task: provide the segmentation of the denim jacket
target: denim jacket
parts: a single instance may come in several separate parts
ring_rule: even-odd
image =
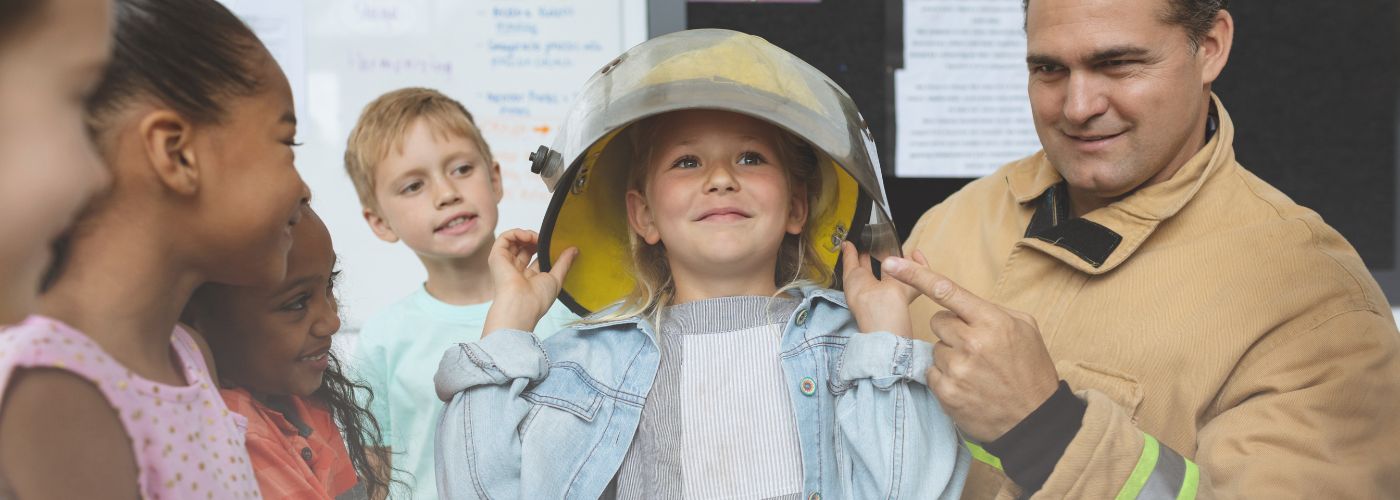
[[[498,330],[479,342],[459,344],[445,353],[435,378],[438,396],[448,403],[439,421],[436,455],[438,491],[443,498],[562,498],[595,499],[603,495],[619,471],[639,423],[660,359],[653,327],[641,317],[599,324],[578,325],[540,341],[529,332]],[[932,345],[886,333],[860,334],[840,292],[819,288],[804,288],[801,302],[788,320],[781,340],[782,364],[797,422],[803,466],[804,499],[959,498],[970,461],[953,424],[926,387],[924,373],[932,361]],[[819,389],[808,394],[798,388],[808,378]]]

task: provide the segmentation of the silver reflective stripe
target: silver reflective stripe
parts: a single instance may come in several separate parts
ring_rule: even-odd
[[[1120,500],[1144,499],[1195,500],[1199,485],[1200,471],[1196,465],[1167,447],[1163,446],[1151,435],[1144,434],[1143,449],[1136,466],[1115,499]]]
[[[1176,500],[1185,479],[1187,466],[1184,458],[1166,446],[1159,446],[1157,460],[1150,476],[1136,498],[1146,500]]]

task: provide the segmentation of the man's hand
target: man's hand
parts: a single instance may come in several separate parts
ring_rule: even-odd
[[[488,259],[488,265],[495,289],[493,303],[488,311],[482,334],[482,338],[499,329],[514,329],[530,332],[557,298],[568,270],[579,251],[572,247],[566,249],[548,273],[541,272],[539,261],[530,262],[537,250],[539,235],[533,231],[515,229],[502,234],[492,246]]]
[[[911,337],[912,329],[908,308],[909,303],[918,296],[918,292],[904,283],[888,277],[879,280],[873,275],[868,254],[859,254],[851,242],[843,242],[841,247],[843,266],[843,287],[847,302],[861,332],[868,333],[887,331],[906,338]]]
[[[991,442],[1005,434],[1048,399],[1057,390],[1059,378],[1034,319],[1029,315],[985,301],[924,266],[899,257],[889,257],[883,262],[882,269],[889,275],[911,286],[945,308],[930,319],[929,326],[939,340],[934,352],[934,365],[927,372],[928,385],[967,437],[980,442]]]

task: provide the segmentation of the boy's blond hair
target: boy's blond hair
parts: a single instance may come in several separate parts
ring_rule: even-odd
[[[344,157],[346,171],[356,190],[363,208],[379,210],[375,193],[375,167],[386,158],[393,149],[402,149],[405,135],[417,120],[424,118],[437,136],[459,136],[473,141],[489,165],[495,163],[490,149],[469,111],[459,102],[433,89],[412,87],[388,92],[366,105],[348,139]]]

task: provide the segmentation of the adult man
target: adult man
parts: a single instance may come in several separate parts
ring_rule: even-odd
[[[906,246],[925,254],[934,271],[898,258],[886,260],[885,271],[924,292],[912,306],[916,332],[939,343],[927,380],[958,423],[979,461],[968,482],[966,497],[1181,498],[1400,498],[1400,340],[1386,300],[1354,250],[1315,213],[1298,205],[1239,165],[1233,155],[1233,123],[1209,87],[1226,65],[1234,24],[1222,0],[1029,0],[1027,7],[1029,94],[1043,151],[974,182],[923,216]]]

